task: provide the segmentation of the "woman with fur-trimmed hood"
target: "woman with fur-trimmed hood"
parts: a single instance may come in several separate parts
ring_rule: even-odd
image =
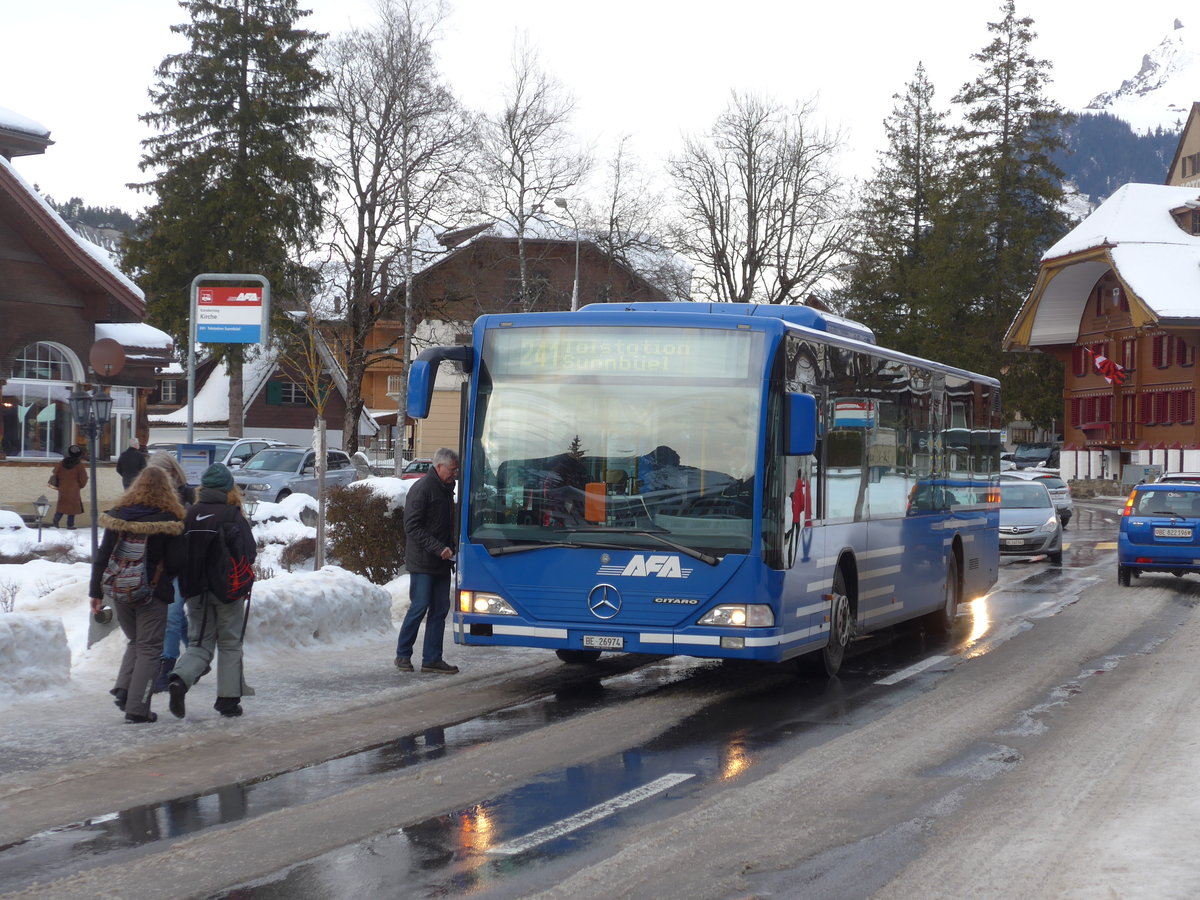
[[[150,699],[162,652],[168,608],[174,596],[173,581],[181,570],[184,557],[183,530],[184,509],[168,473],[162,468],[148,467],[139,475],[114,508],[101,514],[98,523],[106,530],[93,564],[89,594],[93,613],[100,612],[105,599],[111,603],[120,626],[128,641],[112,694],[127,723],[153,722],[158,718],[150,709]],[[104,583],[109,561],[116,554],[119,561],[131,547],[141,550],[144,582],[151,589],[145,598],[122,592]],[[145,538],[143,551],[139,538]]]

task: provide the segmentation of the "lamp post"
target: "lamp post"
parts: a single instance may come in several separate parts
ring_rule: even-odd
[[[575,232],[575,269],[571,305],[571,310],[575,312],[578,308],[578,297],[580,266],[580,238],[578,224],[576,218],[571,211],[565,198],[559,197],[554,200],[555,205],[564,210],[570,216]]]
[[[244,500],[243,504],[248,522],[252,522],[260,502],[255,499],[247,497]]]
[[[91,537],[92,559],[96,559],[98,548],[98,529],[96,472],[98,449],[98,435],[110,420],[114,401],[107,391],[97,387],[90,393],[79,388],[70,395],[69,402],[72,416],[76,424],[88,439],[90,466]]]
[[[33,503],[34,509],[38,519],[38,542],[40,543],[42,536],[43,520],[49,509],[49,502],[44,494],[38,497]]]

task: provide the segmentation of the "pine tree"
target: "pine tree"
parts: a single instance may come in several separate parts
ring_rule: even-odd
[[[171,28],[191,43],[186,51],[166,57],[157,69],[157,81],[150,94],[155,110],[139,117],[160,132],[143,142],[142,170],[153,173],[151,180],[132,187],[156,194],[156,201],[145,211],[139,235],[127,242],[125,264],[146,292],[149,321],[174,335],[178,347],[186,347],[190,283],[200,273],[252,273],[265,275],[275,289],[274,307],[282,307],[287,291],[302,275],[292,260],[298,248],[308,245],[321,220],[321,168],[311,155],[312,134],[323,112],[316,99],[325,79],[312,63],[323,36],[295,26],[304,13],[294,0],[180,0],[191,21]],[[213,346],[212,350],[227,359],[231,375],[230,434],[241,435],[242,419],[241,368],[243,344]]]
[[[919,352],[921,342],[921,312],[926,299],[921,295],[922,271],[928,264],[928,242],[932,215],[945,181],[947,166],[946,148],[949,132],[945,113],[933,106],[934,88],[920,63],[903,94],[895,94],[896,105],[884,124],[888,147],[879,154],[879,164],[873,177],[864,187],[856,216],[859,237],[839,306],[874,330],[881,344],[909,352]]]
[[[1064,147],[1062,134],[1071,117],[1045,95],[1051,64],[1030,54],[1035,34],[1031,17],[1017,17],[1013,0],[1001,3],[1002,20],[987,25],[994,39],[971,58],[982,67],[978,76],[962,88],[953,100],[964,107],[964,124],[955,135],[956,150],[949,194],[933,224],[940,264],[929,273],[941,277],[934,326],[941,330],[942,360],[998,377],[1002,367],[1021,375],[1006,382],[1006,413],[1061,408],[1061,368],[1040,354],[1017,357],[1001,353],[1001,340],[1036,278],[1041,254],[1066,231],[1068,223],[1063,212],[1062,172],[1053,159]]]

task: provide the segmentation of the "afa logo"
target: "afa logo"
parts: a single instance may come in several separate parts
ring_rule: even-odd
[[[603,575],[618,575],[632,577],[686,578],[693,572],[692,568],[682,568],[679,556],[667,555],[651,555],[635,554],[624,567],[616,565],[601,566],[596,574]]]

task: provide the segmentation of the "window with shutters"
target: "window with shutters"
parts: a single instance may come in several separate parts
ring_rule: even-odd
[[[1073,374],[1077,377],[1084,377],[1088,372],[1088,355],[1084,346],[1075,346],[1073,349]]]
[[[1162,391],[1153,394],[1154,406],[1154,410],[1153,415],[1155,424],[1162,425],[1166,425],[1171,424],[1172,420],[1171,411],[1171,392]]]
[[[1112,395],[1105,395],[1097,398],[1097,409],[1096,413],[1097,417],[1094,421],[1108,423],[1112,422]]]
[[[1174,342],[1175,351],[1174,353],[1177,363],[1182,366],[1194,366],[1196,357],[1196,349],[1194,345],[1181,337],[1175,337]]]
[[[1070,424],[1074,427],[1078,428],[1083,423],[1082,414],[1082,398],[1075,397],[1070,399]]]
[[[1136,349],[1137,343],[1136,339],[1126,339],[1121,341],[1121,355],[1120,364],[1127,372],[1135,370],[1136,366]]]
[[[1148,425],[1155,424],[1154,415],[1153,395],[1146,393],[1137,396],[1138,406],[1138,415],[1137,420],[1139,424]]]
[[[1158,368],[1168,368],[1171,364],[1172,336],[1161,334],[1154,336],[1152,344],[1152,365]]]

